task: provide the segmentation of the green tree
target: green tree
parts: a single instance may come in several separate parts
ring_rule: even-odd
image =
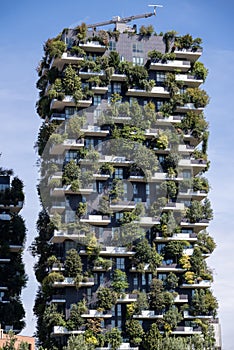
[[[132,320],[127,320],[125,324],[127,336],[129,337],[130,342],[134,344],[135,345],[140,345],[141,341],[142,342],[144,334],[144,331],[142,325],[137,320],[131,319]]]
[[[84,318],[81,315],[86,313],[87,312],[87,308],[85,300],[82,300],[77,303],[78,304],[73,304],[71,305],[70,314],[69,318],[67,322],[67,328],[70,330],[79,330],[79,329],[85,322]]]
[[[110,310],[116,302],[117,300],[117,296],[115,292],[109,288],[105,287],[100,287],[97,292],[97,300],[98,298],[97,304],[98,308],[100,308],[106,310]]]
[[[146,332],[143,343],[143,347],[148,350],[153,350],[160,349],[159,345],[160,347],[162,337],[159,331],[158,327],[156,323],[153,323],[150,328],[148,332]]]
[[[129,285],[127,279],[126,273],[118,269],[117,268],[114,272],[113,279],[111,284],[113,289],[116,293],[120,294],[124,292],[127,287],[128,289]]]
[[[105,339],[110,345],[112,350],[117,350],[119,346],[120,346],[122,342],[122,338],[121,333],[118,328],[112,328],[111,330],[107,331],[105,335]]]
[[[66,252],[66,259],[64,265],[65,271],[65,275],[66,273],[67,277],[72,277],[74,278],[82,272],[82,266],[81,259],[76,249],[71,249]]]
[[[80,335],[71,335],[68,340],[67,346],[65,346],[64,345],[63,350],[81,350],[79,349],[86,350],[90,350],[90,348],[86,342],[84,337],[83,334],[78,334]]]

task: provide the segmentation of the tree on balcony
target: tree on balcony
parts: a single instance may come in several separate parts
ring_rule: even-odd
[[[195,290],[194,295],[192,299],[191,310],[191,314],[195,316],[204,315],[206,315],[216,317],[216,316],[218,305],[217,299],[215,298],[210,290],[206,289],[207,290],[201,289],[199,290]]]
[[[144,349],[148,350],[152,350],[159,349],[161,350],[159,346],[160,346],[161,342],[162,336],[159,331],[158,327],[156,323],[153,323],[150,328],[148,332],[147,331],[144,337],[143,344]]]
[[[52,39],[48,39],[45,44],[44,46],[44,50],[47,57],[49,57],[49,60],[50,62],[52,58],[61,58],[63,53],[66,51],[66,44],[62,41],[60,39],[54,38]]]
[[[77,33],[76,35],[77,35],[78,42],[79,42],[83,41],[82,42],[86,39],[87,33],[87,26],[84,22],[82,23],[80,24],[82,25],[78,25],[75,29]]]
[[[191,111],[186,114],[185,118],[182,119],[180,125],[179,123],[178,128],[182,130],[185,134],[190,134],[196,138],[199,139],[201,139],[203,134],[206,130],[208,126],[208,124],[205,119],[203,114],[197,114],[192,111]]]
[[[197,108],[204,108],[209,102],[209,97],[205,91],[198,88],[187,88],[187,89],[183,97],[185,103],[193,103],[196,109]]]
[[[81,274],[82,270],[82,266],[81,259],[78,253],[75,249],[71,249],[66,252],[66,259],[64,265],[65,270],[65,274],[67,277],[71,277],[76,278],[76,276]]]
[[[169,292],[164,290],[163,282],[159,279],[153,278],[152,282],[151,283],[149,295],[149,305],[150,307],[158,312],[162,312],[162,310],[169,308],[174,302],[174,298],[173,294]]]
[[[118,269],[117,268],[114,272],[112,281],[111,285],[114,291],[119,295],[123,294],[126,288],[127,289],[129,287],[128,280],[127,282],[127,277],[126,273]]]
[[[197,236],[198,240],[197,243],[200,249],[203,254],[211,254],[214,250],[216,248],[216,244],[213,238],[205,231],[200,231]]]
[[[188,242],[184,241],[169,241],[164,248],[163,247],[162,253],[164,257],[164,260],[173,260],[176,264],[178,263],[180,258],[182,257],[184,248],[189,245]]]
[[[71,160],[70,162],[66,164],[63,170],[62,181],[63,184],[66,185],[71,185],[72,192],[73,191],[75,191],[79,189],[80,187],[80,180],[81,172],[80,167],[76,164],[75,160]]]
[[[180,322],[183,318],[182,314],[179,312],[177,307],[175,306],[173,306],[167,311],[166,312],[163,316],[164,326],[164,330],[168,333],[170,333]]]
[[[170,291],[174,291],[178,286],[178,283],[179,279],[176,274],[175,274],[171,272],[167,275],[167,276],[164,282],[164,286],[166,290]]]
[[[208,74],[208,69],[206,69],[203,63],[198,61],[196,61],[193,66],[191,71],[191,75],[192,74],[194,75],[196,79],[200,79],[204,81],[204,83]]]
[[[86,301],[85,300],[81,300],[76,304],[72,304],[70,310],[70,315],[68,320],[67,321],[66,327],[70,330],[79,330],[81,326],[83,326],[85,322],[84,318],[80,315],[87,313],[88,309],[86,305]]]
[[[86,342],[83,334],[78,334],[80,335],[71,335],[68,340],[67,346],[65,346],[64,345],[63,350],[81,350],[79,349],[86,350],[90,350],[90,347]]]
[[[115,304],[117,300],[117,296],[116,292],[107,287],[100,287],[97,292],[97,307],[104,310],[111,310],[111,309]]]
[[[143,339],[145,333],[141,324],[137,320],[131,319],[132,320],[127,320],[125,324],[126,329],[126,333],[129,338],[130,342],[131,343],[135,345],[140,345]]]
[[[68,134],[68,138],[73,138],[77,140],[83,136],[83,132],[82,134],[81,129],[84,125],[85,123],[85,117],[83,116],[77,115],[73,115],[68,121],[66,131]]]
[[[133,259],[134,263],[136,266],[138,271],[144,271],[145,264],[149,264],[149,268],[153,271],[156,271],[157,267],[160,266],[162,260],[162,256],[156,252],[154,248],[150,246],[147,239],[142,239],[135,247],[135,252],[136,252]]]
[[[112,329],[106,332],[105,336],[105,340],[109,345],[110,343],[111,349],[116,350],[118,349],[121,344],[123,340],[121,334],[121,333],[118,328],[112,328]]]

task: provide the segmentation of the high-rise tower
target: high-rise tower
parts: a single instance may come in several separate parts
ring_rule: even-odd
[[[39,234],[32,247],[33,253],[39,257],[35,270],[41,286],[36,299],[35,312],[38,318],[38,338],[45,347],[53,345],[60,349],[68,342],[84,346],[99,349],[201,349],[220,349],[217,318],[217,302],[211,291],[212,273],[205,260],[215,248],[215,243],[206,230],[213,215],[208,196],[209,184],[204,175],[209,165],[207,157],[208,125],[203,114],[210,97],[200,87],[205,80],[208,71],[199,60],[202,54],[201,39],[189,35],[179,36],[173,31],[157,35],[152,26],[142,26],[138,33],[136,26],[131,27],[126,24],[134,18],[149,17],[154,13],[124,18],[116,17],[110,21],[88,26],[83,24],[74,29],[66,29],[54,39],[49,39],[44,46],[45,54],[38,69],[40,96],[37,106],[38,113],[44,120],[39,132],[37,146],[41,161],[41,180],[39,188],[43,208],[38,221]],[[113,30],[97,29],[112,24],[116,25]]]
[[[22,289],[26,284],[27,278],[25,274],[24,265],[22,259],[22,253],[25,240],[25,234],[26,230],[23,218],[19,214],[20,210],[22,209],[24,200],[23,185],[22,181],[17,177],[13,177],[13,171],[0,168],[0,321],[2,330],[7,331],[12,330],[16,333],[19,333],[24,327],[24,320],[25,312],[20,297]]]

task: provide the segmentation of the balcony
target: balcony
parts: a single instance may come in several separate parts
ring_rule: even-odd
[[[206,320],[213,319],[213,316],[209,315],[195,315],[197,316],[190,315],[188,311],[184,311],[183,314],[184,319],[189,320],[197,319]]]
[[[139,97],[139,96],[143,97],[160,98],[169,98],[170,94],[165,88],[159,86],[155,86],[157,87],[154,87],[150,90],[149,91],[141,89],[135,88],[128,89],[127,93],[125,94],[128,96],[133,96]]]
[[[129,251],[127,247],[121,247],[109,246],[105,246],[107,247],[103,247],[100,252],[100,255],[105,256],[132,256],[136,253],[135,252],[131,251]]]
[[[24,246],[23,248],[23,245],[14,245],[10,244],[9,246],[10,252],[17,253],[23,250]]]
[[[191,284],[184,283],[179,287],[182,288],[190,289],[205,288],[210,288],[211,286],[211,281],[207,280],[202,280],[200,281],[195,281],[195,282]]]
[[[60,213],[60,214],[64,212],[66,206],[65,202],[54,202],[51,207],[50,210],[50,214]]]
[[[175,55],[176,53],[176,58],[181,59],[186,59],[192,62],[194,62],[198,59],[199,59],[202,54],[202,49],[198,49],[195,51],[194,51],[191,49],[178,49],[177,47],[174,51]]]
[[[62,71],[63,68],[65,64],[77,64],[82,61],[84,60],[83,57],[74,56],[66,52],[64,52],[61,58],[53,58],[52,63],[51,61],[50,70],[52,67],[56,67],[58,70]]]
[[[167,117],[162,117],[159,115],[157,119],[157,123],[163,125],[167,125],[169,123],[176,123],[176,124],[181,122],[181,119],[183,119],[183,116],[181,115],[174,115]]]
[[[86,237],[85,234],[79,233],[71,233],[59,231],[55,230],[53,235],[49,242],[52,243],[62,243],[67,240],[79,241],[79,240],[84,238]]]
[[[136,222],[141,226],[144,227],[151,227],[155,225],[160,223],[159,219],[157,218],[152,217],[148,217],[144,216],[145,217],[140,217],[140,220]]]
[[[187,168],[191,168],[193,172],[193,175],[196,175],[201,172],[201,171],[206,169],[207,165],[207,161],[202,159],[180,159],[179,162],[178,166],[181,168],[183,167]]]
[[[145,136],[148,137],[153,137],[158,136],[159,132],[159,129],[146,129],[144,133]]]
[[[130,303],[137,302],[138,295],[136,294],[126,294],[121,297],[117,299],[117,303]]]
[[[81,330],[71,331],[67,330],[67,328],[62,326],[54,326],[53,329],[53,333],[52,331],[51,336],[61,336],[74,334],[75,335],[84,333],[85,332]]]
[[[112,73],[111,80],[112,81],[116,81],[121,82],[119,81],[123,82],[121,81],[126,81],[126,76],[127,75],[123,74],[114,73],[113,75]]]
[[[84,139],[79,139],[77,140],[73,139],[67,139],[63,141],[63,143],[51,145],[49,152],[52,155],[59,155],[64,153],[65,151],[70,150],[78,150],[84,147]]]
[[[137,315],[133,315],[133,318],[136,319],[161,319],[163,318],[163,314],[158,314],[154,311],[148,310],[142,310],[141,314]]]
[[[138,182],[145,182],[145,177],[144,176],[134,175],[130,175],[128,179],[129,181]]]
[[[108,87],[102,87],[94,86],[96,87],[92,87],[92,90],[94,94],[103,94],[107,93],[108,89]]]
[[[80,100],[76,103],[73,97],[73,96],[66,95],[62,101],[55,99],[52,100],[50,105],[50,109],[52,110],[54,109],[63,111],[62,110],[66,107],[84,107],[84,108],[88,107],[92,104],[92,100]]]
[[[195,149],[194,145],[180,144],[178,147],[178,151],[185,154],[189,154],[193,153],[194,149]]]
[[[151,70],[155,70],[172,71],[180,70],[182,72],[187,72],[191,67],[191,65],[189,61],[175,60],[168,60],[168,61],[164,63],[160,62],[156,62],[156,63],[151,62],[150,67]]]
[[[180,294],[182,295],[178,295],[174,298],[174,302],[177,303],[188,303],[188,295],[186,295]]]
[[[177,211],[183,211],[185,208],[184,203],[170,202],[166,204],[162,209],[164,211],[172,211],[170,210]]]
[[[112,163],[116,166],[128,166],[132,164],[134,162],[130,160],[129,160],[125,157],[110,156],[104,155],[102,157],[101,155],[99,162],[102,163],[106,162],[111,163]]]
[[[110,178],[110,175],[108,174],[93,174],[93,177],[97,180],[101,180],[105,181]]]
[[[79,44],[80,47],[87,52],[95,52],[104,53],[107,49],[108,48],[104,45],[102,45],[97,41],[88,41],[84,44]]]
[[[58,304],[58,303],[62,304],[66,303],[66,296],[64,295],[54,295],[51,297],[51,301],[50,299],[49,304],[55,303]]]
[[[57,281],[53,282],[52,286],[55,288],[73,287],[76,286],[74,279],[75,278],[69,277],[65,277],[63,281]],[[94,285],[94,278],[88,278],[83,281],[82,280],[79,284],[79,287],[90,287]]]
[[[136,350],[140,349],[138,347],[134,347],[129,344],[131,343],[122,343],[118,348],[117,350]],[[96,347],[95,350],[109,350],[114,349],[110,346],[112,345],[108,345],[107,347]]]
[[[66,114],[62,113],[52,113],[52,115],[50,117],[50,121],[64,121],[66,118]]]
[[[204,110],[204,108],[202,107],[196,108],[193,103],[188,103],[182,106],[177,106],[175,111],[179,113],[186,113],[191,111],[198,114],[202,113]]]
[[[165,273],[169,272],[182,273],[186,271],[187,270],[177,267],[177,264],[165,264],[163,265],[162,265],[158,267],[157,268],[157,272],[160,273]]]
[[[106,225],[110,224],[111,220],[111,218],[107,216],[97,215],[89,215],[80,219],[80,222],[92,224],[90,225]]]
[[[0,204],[0,210],[2,211],[6,211],[6,210],[12,213],[19,213],[19,212],[23,207],[23,201],[18,201],[17,203],[11,204],[13,202],[9,201],[9,203],[4,204]],[[7,216],[3,216],[4,218],[8,218],[9,217]],[[4,213],[2,214],[0,215],[7,215]],[[9,221],[8,219],[6,220]]]
[[[191,189],[186,190],[188,191],[182,191],[180,190],[178,194],[178,198],[189,198],[197,200],[201,200],[207,197],[207,195],[208,195],[206,191],[202,190],[203,191],[194,191]]]
[[[84,318],[110,318],[112,317],[112,313],[108,313],[100,312],[95,309],[90,309],[89,308],[88,313],[87,313],[80,315]]]
[[[105,75],[105,71],[102,70],[98,72],[94,71],[93,71],[90,69],[86,70],[80,70],[79,74],[80,78],[85,79],[89,79],[91,77],[96,76],[103,77],[104,79]]]
[[[194,232],[198,232],[207,228],[209,224],[209,220],[205,219],[203,219],[199,222],[193,223],[189,222],[189,220],[185,218],[185,219],[182,220],[180,224],[182,228],[189,228],[194,230]]]
[[[182,81],[184,84],[185,85],[189,87],[199,87],[203,82],[203,80],[201,79],[196,79],[193,75],[185,74],[176,74],[176,81]]]
[[[85,136],[100,136],[105,137],[109,134],[109,130],[103,130],[98,126],[92,125],[88,125],[86,128],[82,128],[81,131]]]
[[[112,209],[114,211],[131,210],[133,210],[135,208],[136,204],[134,201],[121,201],[115,202],[115,200],[112,200],[110,204],[110,209]]]
[[[193,242],[197,241],[197,237],[195,233],[176,233],[175,235],[174,233],[172,237],[164,237],[161,235],[160,235],[155,238],[157,242],[158,241],[171,241],[178,240]]]
[[[0,258],[0,264],[3,264],[8,263],[12,260],[10,259]]]
[[[180,326],[182,327],[176,327],[171,333],[171,334],[176,335],[189,335],[202,334],[201,329],[198,327],[186,327]]]

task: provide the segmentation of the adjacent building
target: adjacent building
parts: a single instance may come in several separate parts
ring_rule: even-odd
[[[22,260],[22,256],[25,239],[25,234],[26,230],[23,218],[19,214],[23,206],[24,199],[23,184],[21,180],[17,177],[13,177],[13,173],[12,170],[5,170],[1,168],[0,173],[0,255],[0,322],[2,329],[6,332],[12,329],[14,333],[18,333],[23,329],[25,324],[24,320],[25,312],[21,300],[21,293],[22,289],[26,284],[27,278],[25,274],[24,265]]]
[[[39,258],[34,270],[40,285],[34,309],[38,319],[37,335],[41,344],[46,347],[53,346],[62,349],[67,343],[92,344],[95,349],[186,349],[190,348],[221,349],[216,299],[211,292],[213,277],[206,261],[215,248],[215,243],[207,230],[213,215],[208,196],[209,184],[205,174],[210,164],[207,155],[208,125],[203,112],[210,99],[202,87],[208,71],[200,61],[202,53],[201,40],[188,34],[179,37],[175,31],[156,34],[152,26],[129,26],[128,22],[134,18],[149,17],[154,13],[121,19],[117,17],[110,21],[87,26],[83,24],[73,29],[64,29],[56,38],[48,40],[44,46],[45,55],[39,65],[37,86],[40,91],[37,110],[43,121],[37,140],[38,153],[41,157],[41,178],[39,189],[43,209],[38,218],[38,236],[32,246],[32,253]]]

